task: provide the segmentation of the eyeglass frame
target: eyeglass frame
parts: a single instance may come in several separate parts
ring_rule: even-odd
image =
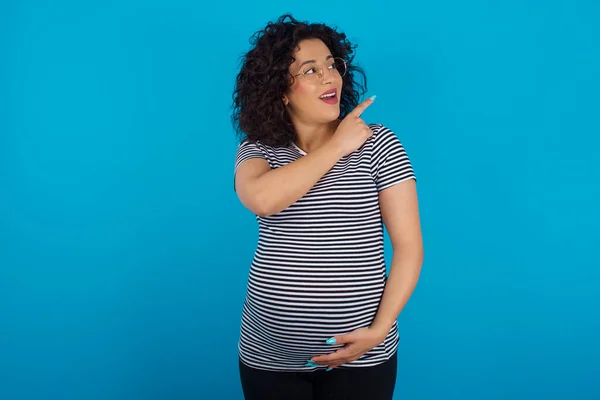
[[[343,63],[344,67],[344,74],[340,74],[340,77],[344,77],[346,75],[347,71],[347,65],[344,59],[340,57],[333,57],[332,60],[334,60],[334,64],[331,65],[335,65],[335,60],[339,60]],[[319,79],[322,79],[324,75],[324,70],[321,63],[315,62],[319,68],[320,72],[321,73],[317,72],[319,76],[320,74]],[[307,79],[304,72],[303,74],[301,71],[301,73],[294,75],[289,74],[294,78],[301,75],[303,76],[303,79]]]

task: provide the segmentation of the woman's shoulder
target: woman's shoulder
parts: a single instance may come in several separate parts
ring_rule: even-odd
[[[270,150],[269,146],[266,145],[259,140],[255,139],[251,139],[247,137],[245,137],[238,142],[237,150],[238,152],[249,151],[260,152],[266,155]]]
[[[368,140],[375,142],[388,141],[386,140],[393,137],[397,139],[396,133],[388,126],[382,123],[370,123],[366,125],[373,131],[373,136]]]
[[[259,139],[251,139],[247,137],[240,141],[237,150],[237,154],[252,154],[256,156],[259,155],[274,165],[294,157],[298,154],[298,150],[294,148],[293,142],[287,145],[275,145],[275,146],[265,143]]]
[[[264,143],[259,139],[252,139],[248,137],[244,137],[238,144],[238,147],[252,147],[259,148],[263,150],[275,150],[281,148],[289,147],[289,145],[287,146],[272,146],[268,144]]]

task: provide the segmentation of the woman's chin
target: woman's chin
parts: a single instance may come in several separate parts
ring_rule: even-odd
[[[339,107],[335,107],[337,109],[322,113],[320,119],[327,123],[332,122],[338,119],[340,115],[340,112]]]

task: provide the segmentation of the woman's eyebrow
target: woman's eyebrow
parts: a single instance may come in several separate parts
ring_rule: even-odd
[[[301,65],[300,63],[300,67],[306,64],[310,63],[314,63],[317,61],[313,59],[311,60],[304,61]],[[326,60],[333,58],[333,56],[332,55],[328,55],[325,59]]]

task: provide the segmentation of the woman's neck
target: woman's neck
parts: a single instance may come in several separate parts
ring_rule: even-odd
[[[329,123],[314,125],[308,125],[300,123],[294,123],[294,125],[296,132],[295,144],[300,148],[307,153],[314,151],[330,140],[341,121],[337,119]]]

